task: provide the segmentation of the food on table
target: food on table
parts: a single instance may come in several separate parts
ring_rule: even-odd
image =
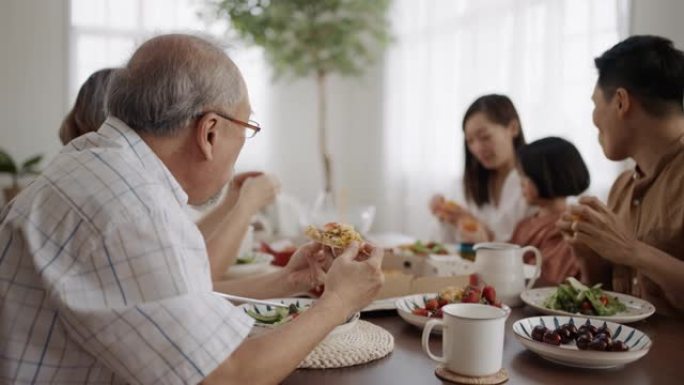
[[[321,229],[309,225],[305,230],[305,235],[314,241],[335,248],[346,248],[354,241],[361,243],[363,240],[362,236],[350,225],[333,222],[325,224]]]
[[[436,242],[428,242],[424,243],[419,240],[411,244],[406,244],[398,246],[400,250],[407,251],[415,255],[424,256],[431,255],[429,254],[446,255],[450,253],[443,244]]]
[[[235,264],[240,265],[250,264],[254,262],[255,260],[255,256],[253,255],[244,255],[238,258],[237,257]]]
[[[501,307],[501,302],[497,300],[495,288],[484,283],[478,274],[471,274],[470,279],[470,283],[464,287],[449,286],[440,290],[436,297],[427,299],[422,307],[415,305],[412,314],[433,318],[442,318],[442,307],[454,303],[480,303],[494,306]]]
[[[594,285],[591,288],[586,286],[573,277],[566,278],[566,283],[560,284],[555,292],[544,301],[544,307],[555,310],[561,310],[573,313],[579,313],[587,315],[610,316],[626,310],[626,306],[616,298],[605,293],[601,288],[601,284]]]
[[[260,251],[273,255],[274,258],[272,264],[278,266],[286,266],[289,260],[296,250],[296,246],[289,246],[283,249],[278,250],[274,249],[267,243],[261,241]]]
[[[261,312],[256,306],[252,309],[246,309],[245,312],[251,317],[260,323],[271,325],[279,325],[288,322],[296,317],[309,307],[300,307],[295,304],[290,304],[288,308],[281,307],[273,308],[266,312]]]
[[[585,350],[620,352],[629,350],[629,348],[623,341],[613,340],[610,331],[605,323],[602,327],[598,328],[588,323],[583,325],[578,328],[572,323],[566,323],[553,330],[551,330],[542,325],[538,325],[533,328],[531,335],[532,339],[541,342],[558,346],[572,343],[574,341],[578,349]]]

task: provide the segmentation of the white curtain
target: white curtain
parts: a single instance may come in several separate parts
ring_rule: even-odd
[[[269,114],[270,108],[270,72],[263,58],[262,50],[258,47],[246,47],[231,35],[227,20],[216,20],[203,16],[212,11],[207,1],[201,0],[70,0],[69,5],[70,20],[69,39],[70,60],[69,73],[69,99],[74,101],[81,85],[94,71],[107,67],[117,67],[125,64],[137,46],[151,37],[160,34],[178,32],[207,35],[224,42],[228,53],[240,68],[250,91],[250,99],[254,113],[252,118],[266,127],[270,126]],[[263,155],[271,151],[270,136],[261,134],[258,140],[251,140],[244,148],[237,166],[239,170],[254,169],[264,169],[272,159]]]
[[[569,139],[579,148],[590,169],[592,182],[589,192],[604,197],[622,166],[605,159],[597,141],[597,131],[592,122],[592,103],[590,99],[596,78],[593,59],[625,36],[628,4],[620,0],[435,0],[424,1],[396,0],[392,12],[395,40],[388,53],[385,80],[385,121],[384,138],[387,199],[381,208],[387,221],[397,230],[420,237],[429,237],[432,220],[427,209],[428,198],[436,191],[463,200],[462,175],[464,155],[461,121],[466,108],[478,96],[489,93],[502,93],[511,97],[520,114],[525,135],[528,141],[551,135]]]

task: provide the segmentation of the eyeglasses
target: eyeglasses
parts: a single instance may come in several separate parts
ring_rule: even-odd
[[[257,121],[250,120],[247,122],[234,118],[230,116],[217,111],[206,111],[197,115],[200,117],[208,113],[213,113],[224,119],[228,120],[245,128],[244,134],[246,138],[253,138],[261,129],[260,125]]]

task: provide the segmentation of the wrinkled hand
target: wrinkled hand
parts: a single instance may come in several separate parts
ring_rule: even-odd
[[[583,249],[589,248],[602,257],[616,264],[633,265],[634,253],[637,241],[632,231],[628,230],[622,221],[596,197],[583,196],[579,200],[579,204],[569,206],[569,212],[563,214],[557,225],[564,237],[576,250],[578,255],[582,255]]]
[[[384,283],[384,276],[381,269],[384,252],[383,248],[373,248],[368,259],[364,253],[360,253],[360,247],[359,243],[354,243],[335,259],[328,272],[325,283],[326,287],[321,300],[332,297],[335,302],[339,304],[350,314],[360,310],[372,302]]]
[[[257,212],[274,201],[280,189],[280,182],[273,176],[265,174],[254,176],[246,177],[239,187],[239,195],[236,204],[239,205],[252,215]]]
[[[231,209],[237,202],[240,194],[240,190],[245,181],[249,178],[256,177],[264,174],[262,172],[254,171],[250,171],[237,174],[233,176],[229,183],[228,190],[222,204],[228,209]]]
[[[301,247],[293,254],[285,268],[287,278],[289,282],[293,287],[295,291],[307,291],[324,283],[326,278],[326,272],[330,267],[332,263],[332,256],[324,250],[322,245],[318,243],[310,242]]]

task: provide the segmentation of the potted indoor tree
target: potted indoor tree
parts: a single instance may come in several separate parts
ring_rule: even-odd
[[[4,173],[10,175],[12,179],[12,183],[10,187],[6,187],[2,190],[4,191],[5,202],[9,202],[11,200],[18,194],[21,189],[20,180],[27,175],[35,175],[39,173],[38,166],[42,159],[43,155],[37,155],[28,159],[19,165],[6,151],[0,149],[0,174]]]
[[[333,167],[327,141],[326,110],[327,104],[326,85],[331,74],[348,75],[360,75],[377,57],[390,40],[388,13],[390,0],[208,0],[218,18],[227,17],[234,31],[248,44],[254,44],[263,48],[267,60],[273,68],[275,79],[285,76],[315,79],[317,86],[317,114],[318,140],[323,173],[323,191],[316,204],[334,210],[335,194],[333,183]]]

